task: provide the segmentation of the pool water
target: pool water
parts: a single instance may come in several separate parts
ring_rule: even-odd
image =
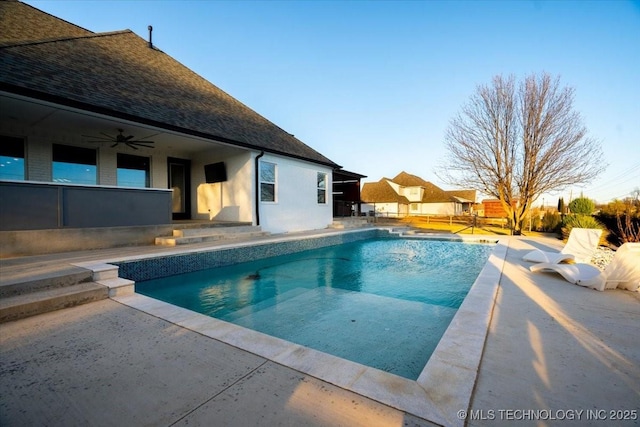
[[[381,239],[355,242],[245,263],[136,283],[136,292],[179,306],[359,363],[416,380],[489,256],[493,245],[441,241],[400,239]]]

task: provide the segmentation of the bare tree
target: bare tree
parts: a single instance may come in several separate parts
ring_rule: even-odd
[[[578,112],[573,109],[574,89],[560,86],[559,79],[544,73],[540,76],[530,75],[516,87],[514,76],[506,78],[499,76],[494,77],[491,85],[478,86],[476,92],[456,117],[451,120],[445,138],[448,155],[437,171],[439,177],[448,184],[472,188],[499,199],[513,226],[513,234],[520,234],[524,220],[531,204],[544,193],[554,190],[561,190],[569,186],[590,181],[603,171],[606,166],[602,161],[600,142],[586,136],[587,131]]]

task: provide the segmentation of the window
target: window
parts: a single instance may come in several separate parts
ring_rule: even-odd
[[[85,184],[94,185],[97,183],[97,173],[96,150],[78,147],[53,144],[53,181],[61,183]]]
[[[125,187],[150,187],[150,159],[147,157],[117,153],[117,185]]]
[[[260,162],[260,200],[264,202],[276,202],[276,165],[272,163],[264,162]]]
[[[411,203],[410,206],[410,210],[413,212],[418,211],[419,207],[418,209],[418,204],[416,203]]]
[[[319,172],[317,174],[317,200],[318,204],[323,204],[327,203],[326,193],[327,183],[327,174]]]
[[[0,136],[0,179],[15,180],[25,180],[24,143],[23,139],[19,138],[4,136]]]

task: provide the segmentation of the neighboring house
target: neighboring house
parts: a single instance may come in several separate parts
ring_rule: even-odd
[[[375,211],[376,215],[389,216],[428,215],[459,215],[472,213],[476,195],[476,190],[462,190],[446,191],[423,179],[405,172],[402,172],[392,179],[384,178],[377,182],[364,184],[361,193],[362,202],[369,204],[370,210]]]
[[[326,228],[333,221],[332,175],[341,167],[190,70],[146,40],[128,30],[100,33],[92,32],[19,2],[1,1],[0,6],[0,182],[1,197],[0,230],[22,230],[79,227],[149,226],[179,220],[211,220],[251,223],[273,233]]]

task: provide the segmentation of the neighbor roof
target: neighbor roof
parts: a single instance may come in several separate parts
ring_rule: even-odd
[[[447,190],[446,192],[450,195],[451,195],[464,202],[467,202],[476,203],[476,190]]]
[[[384,178],[379,181],[372,183],[365,183],[362,188],[361,193],[361,200],[366,203],[397,203],[408,204],[409,202],[407,198],[398,194],[389,183],[387,179]]]
[[[475,202],[475,190],[458,190],[446,191],[427,181],[417,176],[402,171],[397,176],[392,179],[384,178],[377,182],[363,184],[361,199],[365,202],[372,203],[387,203],[391,202],[404,203],[410,203],[406,197],[398,194],[388,182],[392,182],[402,187],[420,187],[424,190],[420,203],[441,203],[453,201],[463,203]]]
[[[93,33],[19,2],[4,2],[0,3],[0,13],[3,17],[0,40],[0,90],[90,111],[248,148],[280,154],[334,167],[340,166],[263,117],[160,50],[149,47],[149,43],[129,30],[105,33]]]

